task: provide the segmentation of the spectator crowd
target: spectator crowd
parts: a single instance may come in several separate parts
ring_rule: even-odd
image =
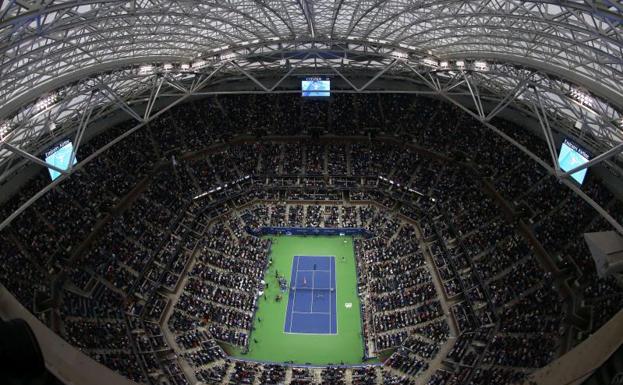
[[[178,106],[110,148],[30,206],[0,233],[0,282],[32,312],[72,344],[101,363],[137,382],[157,385],[165,377],[171,384],[209,383],[244,384],[341,384],[347,377],[352,384],[411,384],[417,376],[426,376],[429,385],[512,383],[557,358],[566,333],[582,335],[595,331],[623,307],[623,291],[613,280],[598,278],[581,233],[609,229],[609,225],[584,202],[517,149],[456,108],[437,101],[403,95],[336,95],[330,103],[306,104],[286,95],[269,98],[235,96],[197,101]],[[355,242],[366,356],[388,353],[383,366],[310,368],[238,361],[225,355],[223,342],[243,350],[248,346],[258,291],[265,270],[270,243],[247,231],[267,226],[364,228],[374,236]],[[623,204],[590,172],[583,190],[623,223]],[[569,313],[553,275],[573,282],[571,296],[588,311],[587,326],[568,324]],[[4,219],[46,184],[48,176],[43,170],[0,207]],[[549,156],[544,141],[505,121],[495,122],[504,132],[537,155]],[[130,127],[122,123],[82,144],[76,157],[84,159]],[[318,128],[337,137],[313,139],[306,137],[283,141],[277,135],[297,135]],[[256,139],[235,140],[243,132],[254,132]],[[443,358],[444,368],[432,366]]]

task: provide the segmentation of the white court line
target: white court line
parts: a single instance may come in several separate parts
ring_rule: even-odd
[[[320,291],[329,291],[335,288],[325,287],[313,288],[313,289],[309,287],[295,287],[294,290],[305,291],[313,291],[311,290]]]
[[[329,331],[331,334],[332,330],[332,293],[330,293],[329,296]],[[329,285],[331,286],[332,281],[331,268],[331,263],[330,266],[330,271],[329,269],[330,280]],[[336,291],[336,295],[337,297],[337,293]]]
[[[332,334],[336,334],[339,329],[339,325],[340,319],[337,315],[337,277],[335,277],[335,255],[331,257],[333,260],[333,265],[330,266],[333,268],[333,276],[334,280],[333,282],[335,286],[335,333]],[[333,308],[329,309],[333,314]],[[331,326],[333,326],[333,323],[331,323]],[[333,315],[330,316],[333,317]]]
[[[294,290],[291,312],[293,312],[295,308],[296,290]],[[293,316],[291,316],[290,328],[289,329],[291,332],[292,328]],[[300,259],[300,257],[297,259],[296,270],[298,272],[298,267]],[[298,275],[298,273],[295,273],[295,277],[294,278],[296,282]]]
[[[311,269],[313,270],[298,270],[298,272],[311,272],[309,271],[316,272],[325,272],[329,273],[332,271],[330,270],[315,270]]]
[[[313,335],[322,336],[333,335],[337,335],[337,333],[316,333],[298,332],[283,332],[283,334],[302,335]]]
[[[333,288],[325,288],[323,287],[317,288],[303,287],[300,287],[296,288],[291,288],[291,290],[302,292],[309,292],[314,294],[318,294],[319,298],[321,294],[325,294],[321,292],[330,292],[336,290]],[[315,293],[315,292],[319,292],[320,293]]]
[[[312,287],[310,291],[312,292],[311,308],[312,312],[303,312],[295,311],[296,290],[290,290],[295,292],[292,299],[292,307],[290,312],[291,318],[289,332],[283,332],[286,334],[296,334],[319,335],[336,335],[338,331],[332,332],[332,319],[333,313],[331,305],[332,303],[332,293],[329,294],[329,299],[330,305],[329,312],[313,312],[313,301],[315,289],[315,272],[322,272],[329,273],[330,279],[330,284],[336,280],[331,278],[335,276],[335,256],[325,256],[325,258],[330,258],[329,266],[329,270],[299,270],[299,265],[301,256],[296,256],[297,258],[295,277],[295,283],[297,282],[298,276],[298,272],[312,272]],[[329,333],[318,333],[292,332],[292,325],[294,317],[292,316],[295,314],[313,314],[328,315],[330,325],[329,326]],[[337,301],[337,282],[335,282],[335,288],[322,288],[317,290],[333,290],[335,293]],[[337,313],[336,316],[336,324],[337,322]]]
[[[324,315],[331,314],[331,312],[304,312],[294,311],[293,314],[320,314]]]
[[[311,297],[310,312],[313,313],[313,308],[314,296],[315,276],[315,272],[312,272],[312,280]]]

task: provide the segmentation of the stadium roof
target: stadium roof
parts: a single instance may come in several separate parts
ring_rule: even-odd
[[[552,173],[558,173],[552,130],[572,137],[615,168],[623,146],[623,4],[617,1],[547,1],[495,0],[462,1],[306,0],[177,1],[165,0],[121,1],[73,0],[0,0],[0,182],[32,161],[46,167],[39,155],[60,138],[70,137],[79,142],[90,123],[122,108],[140,125],[149,122],[159,112],[191,96],[238,92],[295,92],[288,82],[290,76],[314,73],[331,73],[337,80],[337,92],[366,92],[395,91],[429,94],[444,97],[490,126],[490,119],[510,104],[539,119],[554,159],[544,160],[529,154]],[[234,87],[218,81],[225,79],[239,79],[243,85]],[[408,87],[398,87],[391,79],[408,79]]]

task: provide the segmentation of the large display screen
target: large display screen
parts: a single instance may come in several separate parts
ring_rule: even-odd
[[[45,161],[50,164],[62,170],[68,170],[72,156],[73,150],[73,145],[71,141],[65,140],[52,148],[46,152],[46,156]],[[53,181],[60,176],[60,173],[57,171],[49,168],[49,172]],[[77,160],[74,156],[73,164],[76,164]]]
[[[330,97],[330,80],[326,79],[318,78],[307,78],[301,82],[302,97]]]
[[[562,144],[561,147],[558,160],[560,168],[564,171],[569,171],[579,166],[588,162],[590,157],[587,151],[583,149],[569,139],[565,139]],[[571,177],[581,185],[588,170],[585,168],[572,174]]]

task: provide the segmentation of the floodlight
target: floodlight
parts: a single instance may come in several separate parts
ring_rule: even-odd
[[[422,60],[422,63],[427,66],[433,67],[437,67],[438,66],[438,62],[436,59],[432,58],[426,58]]]
[[[488,70],[488,63],[485,61],[475,61],[474,64],[474,69],[482,71]]]
[[[153,72],[153,66],[151,65],[143,65],[139,67],[139,74],[148,74],[152,72]]]
[[[225,53],[220,55],[220,60],[223,61],[233,60],[239,56],[237,53],[233,52],[228,52],[230,53]]]
[[[207,62],[203,60],[198,60],[200,61],[197,61],[192,64],[192,68],[195,69],[199,69],[204,67],[207,66]]]
[[[583,105],[592,106],[594,105],[594,100],[591,95],[584,91],[576,88],[572,88],[570,92],[570,96],[581,104]]]
[[[408,58],[408,54],[404,51],[400,50],[393,50],[390,55],[395,58],[402,59],[406,59]]]
[[[47,109],[58,101],[58,95],[54,93],[53,93],[44,97],[37,102],[35,106],[35,110],[40,111]]]
[[[11,128],[11,125],[9,121],[3,121],[5,122],[0,122],[0,141],[4,141],[10,132]]]

